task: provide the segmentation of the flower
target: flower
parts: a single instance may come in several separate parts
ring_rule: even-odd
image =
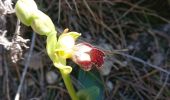
[[[59,37],[57,45],[57,49],[56,50],[60,57],[61,57],[66,59],[71,57],[73,50],[74,45],[75,47],[75,43],[76,39],[82,34],[75,32],[68,32],[68,29],[65,29],[64,31]]]
[[[96,66],[98,68],[102,67],[102,66],[104,62],[104,57],[105,55],[103,51],[93,46],[88,43],[83,42],[85,43],[80,43],[74,46],[73,51],[74,51],[72,55],[72,60],[77,64],[84,70],[87,71],[91,70],[93,66]]]

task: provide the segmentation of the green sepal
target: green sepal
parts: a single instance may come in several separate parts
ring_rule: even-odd
[[[47,36],[52,33],[55,32],[56,32],[55,27],[52,21],[49,16],[48,16],[44,13],[43,12],[38,10],[39,11],[35,11],[37,12],[33,15],[34,19],[31,24],[31,26],[35,32],[41,35],[46,35]]]
[[[56,52],[58,52],[59,55],[64,58],[70,58],[73,52],[73,48],[75,44],[76,39],[82,34],[75,32],[67,32],[69,33],[65,33],[61,34],[58,40]]]
[[[100,90],[98,87],[94,86],[91,87],[82,89],[77,92],[77,96],[79,97],[79,100],[96,100],[99,94]]]
[[[18,0],[15,6],[15,11],[17,16],[20,20],[21,22],[27,26],[30,26],[33,20],[33,16],[36,11],[38,11],[37,5],[36,4],[34,0]]]
[[[55,67],[59,68],[62,72],[68,74],[72,71],[72,67],[68,66],[66,66],[66,59],[63,58],[59,56],[57,52],[55,50],[57,47],[57,38],[55,33],[52,33],[48,35],[47,40],[47,47],[46,45],[47,52]]]
[[[58,61],[58,58],[56,54],[55,56],[55,49],[57,45],[57,38],[55,33],[50,33],[52,34],[48,35],[47,40],[46,39],[47,45],[46,46],[47,52],[49,56],[52,61],[54,60]]]
[[[61,71],[65,74],[70,74],[72,70],[72,67],[71,66],[67,66],[60,63],[54,63],[55,67],[59,68],[60,70]]]

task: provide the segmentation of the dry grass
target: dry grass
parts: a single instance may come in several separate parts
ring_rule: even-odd
[[[112,46],[114,55],[109,55],[117,60],[113,65],[111,72],[106,76],[102,76],[106,88],[109,81],[113,87],[112,89],[105,88],[105,100],[168,100],[170,95],[170,78],[169,80],[170,58],[170,30],[170,16],[169,12],[170,6],[168,2],[169,0],[120,0],[36,0],[40,9],[49,15],[52,19],[57,27],[58,31],[62,32],[65,28],[82,33],[82,41],[86,41],[102,47],[99,40],[103,40],[107,44]],[[45,50],[45,37],[40,36],[36,36],[34,50],[35,54],[43,59],[37,59],[38,64],[36,63],[27,71],[21,94],[22,100],[68,100],[69,96],[63,84],[61,77],[58,72],[53,66],[52,63],[47,56]],[[9,100],[14,98],[24,69],[25,62],[21,61],[15,64],[11,63],[9,55],[1,48],[0,52],[1,57],[0,62],[1,64],[0,69],[1,73],[0,80],[0,91],[1,89],[0,99],[4,100],[8,99]],[[14,15],[6,15],[8,35],[7,37],[11,38],[15,25],[16,21]],[[57,81],[53,84],[49,84],[46,79],[46,73],[53,70],[58,76]],[[31,38],[32,30],[23,26],[20,28],[24,38]],[[127,49],[129,50],[118,54],[114,52],[114,50],[120,50],[123,49]],[[74,80],[74,84],[78,84],[76,76],[73,72],[72,77]],[[27,53],[27,50],[23,50]]]

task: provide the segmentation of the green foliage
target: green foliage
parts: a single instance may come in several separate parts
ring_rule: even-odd
[[[79,71],[78,79],[79,81],[83,86],[82,90],[78,90],[82,92],[79,93],[78,91],[78,95],[81,97],[87,96],[87,99],[84,100],[102,100],[103,98],[103,94],[104,88],[100,78],[99,72],[93,72],[95,71],[91,72],[86,72],[82,70]],[[86,92],[89,94],[84,93]],[[93,92],[88,92],[91,91]]]
[[[89,88],[81,89],[80,92],[79,90],[77,94],[79,98],[79,100],[100,100],[96,98],[99,96],[99,92],[100,92],[99,88],[95,86],[93,86]]]

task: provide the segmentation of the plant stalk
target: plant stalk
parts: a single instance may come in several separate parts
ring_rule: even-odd
[[[72,100],[78,100],[78,96],[77,96],[74,88],[72,84],[71,79],[69,74],[65,73],[61,70],[60,70],[62,77],[64,81],[65,85]]]

